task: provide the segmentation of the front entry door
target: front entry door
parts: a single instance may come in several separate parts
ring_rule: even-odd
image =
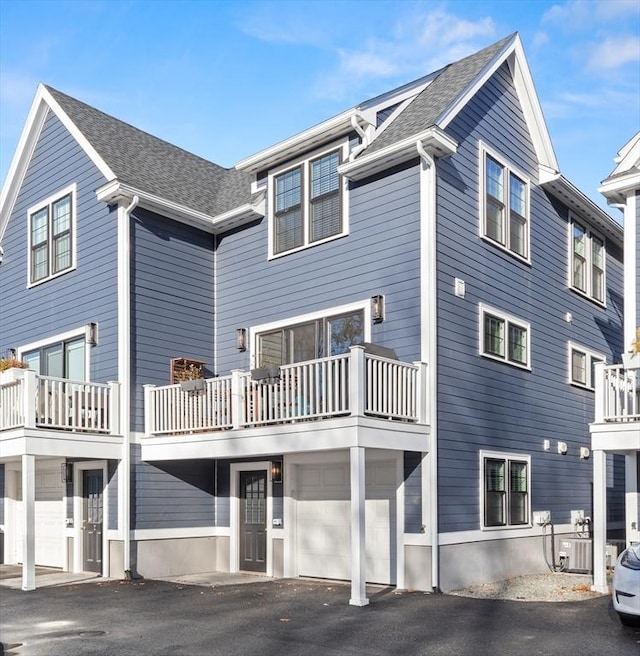
[[[82,526],[83,540],[83,570],[102,573],[102,544],[103,522],[103,470],[84,470],[83,475],[83,522]]]
[[[265,470],[240,472],[240,537],[239,544],[240,550],[239,565],[241,570],[266,572],[266,498],[267,474]]]

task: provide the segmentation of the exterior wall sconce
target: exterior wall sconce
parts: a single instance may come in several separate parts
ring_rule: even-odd
[[[14,348],[9,348],[7,351],[7,358],[13,360],[17,359],[17,350]]]
[[[236,331],[236,348],[240,351],[246,351],[247,347],[247,332],[246,328],[238,328]]]
[[[373,323],[381,323],[385,319],[384,312],[384,295],[376,295],[371,298],[371,307],[372,317]]]
[[[66,484],[73,482],[73,464],[71,463],[65,462],[61,464],[61,481]]]
[[[97,346],[98,342],[98,327],[97,323],[88,323],[85,327],[85,334],[86,344],[89,346]]]
[[[281,460],[271,461],[271,475],[272,483],[283,483],[282,461]]]

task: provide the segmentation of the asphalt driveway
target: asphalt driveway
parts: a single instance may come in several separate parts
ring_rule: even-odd
[[[349,589],[346,585],[295,580],[276,580],[240,585],[202,587],[159,581],[106,581],[39,589],[30,593],[4,588],[0,589],[0,638],[3,656],[80,655],[154,656],[281,655],[328,656],[428,655],[439,656],[472,655],[513,656],[534,654],[639,656],[640,650],[640,628],[623,628],[612,610],[609,597],[577,602],[549,603],[500,601],[378,589],[371,591],[371,604],[363,608],[349,607]]]

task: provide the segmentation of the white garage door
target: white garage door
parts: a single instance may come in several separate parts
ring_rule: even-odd
[[[331,463],[333,464],[301,465],[297,466],[296,540],[298,575],[303,576],[349,580],[351,576],[350,557],[350,480],[348,463]],[[395,584],[396,542],[396,466],[395,462],[371,462],[366,465],[366,492],[365,513],[366,535],[366,581],[374,583]]]
[[[61,479],[61,459],[56,461],[36,462],[35,481],[35,559],[36,565],[61,568],[64,566],[63,557],[64,502],[65,485]],[[21,502],[17,504],[16,523],[16,537],[17,557],[18,561],[22,562],[22,536],[23,506]],[[18,499],[21,499],[21,480],[18,476]]]

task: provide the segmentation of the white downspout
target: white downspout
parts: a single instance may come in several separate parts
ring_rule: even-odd
[[[118,379],[120,383],[120,423],[123,439],[122,468],[122,511],[119,515],[122,519],[123,545],[123,568],[126,576],[131,576],[131,519],[130,515],[131,501],[131,427],[130,407],[131,403],[131,377],[130,366],[131,344],[130,239],[130,215],[139,203],[139,196],[134,196],[127,208],[118,205],[118,311]]]
[[[433,590],[439,590],[439,541],[438,518],[437,397],[437,344],[436,251],[436,173],[435,160],[425,149],[421,141],[417,141],[416,146],[421,159],[420,210],[421,226],[420,235],[421,265],[421,360],[428,363],[428,411],[430,430],[430,502],[429,525],[431,537],[431,580]]]

